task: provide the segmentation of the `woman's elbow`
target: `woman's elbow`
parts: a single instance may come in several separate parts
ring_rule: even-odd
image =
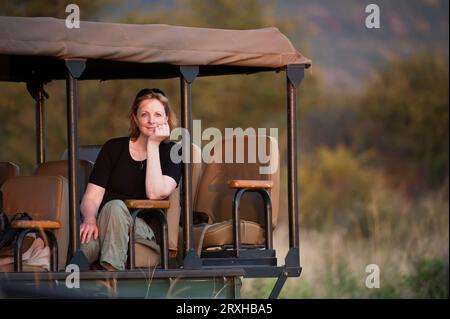
[[[160,200],[168,198],[174,190],[176,186],[176,183],[169,183],[165,182],[164,184],[160,185],[154,189],[148,188],[150,189],[146,189],[147,197],[151,200]]]
[[[153,192],[151,193],[148,192],[147,194],[147,198],[151,200],[161,200],[166,198],[165,194]]]

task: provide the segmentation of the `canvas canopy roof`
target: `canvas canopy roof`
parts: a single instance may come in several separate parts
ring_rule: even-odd
[[[81,21],[80,28],[66,28],[64,19],[48,18],[0,17],[0,81],[26,81],[33,77],[38,77],[43,80],[60,79],[65,78],[64,59],[86,59],[86,69],[81,79],[140,78],[167,78],[179,76],[179,65],[200,65],[200,76],[211,75],[258,72],[283,68],[289,64],[303,64],[308,68],[312,62],[300,54],[286,37],[276,28],[267,28],[251,30],[230,30],[162,25],[142,25],[90,22]]]

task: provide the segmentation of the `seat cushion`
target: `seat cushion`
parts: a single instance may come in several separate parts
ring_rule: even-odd
[[[22,267],[22,272],[45,272],[47,271],[44,267],[38,266],[27,265],[25,262]],[[4,265],[0,265],[0,272],[14,272],[14,264],[12,263]]]
[[[58,265],[58,270],[64,270],[66,262],[69,241],[68,194],[68,184],[66,178],[59,176],[21,176],[9,179],[2,185],[4,211],[10,219],[18,212],[26,212],[35,220],[58,220],[63,227],[54,231],[58,245],[58,256],[59,260]]]
[[[228,220],[220,223],[216,223],[208,226],[204,235],[202,247],[205,248],[217,246],[228,245],[233,244],[233,230],[232,221]],[[250,245],[254,245],[263,244],[263,228],[257,223],[243,220],[240,225],[241,231],[241,244]]]
[[[151,248],[146,245],[138,243],[136,243],[135,250],[135,266],[137,267],[144,268],[153,267],[157,266],[160,262],[160,255],[159,250],[156,246]]]

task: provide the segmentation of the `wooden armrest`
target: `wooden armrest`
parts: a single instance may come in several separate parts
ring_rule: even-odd
[[[235,189],[246,188],[269,188],[269,189],[273,187],[273,183],[272,181],[262,180],[230,180],[228,183],[229,188]]]
[[[144,208],[167,209],[170,207],[170,202],[167,200],[126,200],[125,203],[127,207],[127,208],[131,209]]]
[[[16,220],[11,223],[11,227],[14,229],[29,229],[33,228],[50,229],[57,229],[61,228],[61,223],[57,220]]]

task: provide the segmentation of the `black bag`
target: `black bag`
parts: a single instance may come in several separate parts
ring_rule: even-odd
[[[16,214],[10,222],[7,217],[3,210],[3,201],[2,192],[0,192],[0,249],[7,246],[11,245],[16,235],[21,229],[13,229],[11,226],[11,222],[17,220],[31,220],[32,218],[26,213],[20,213]]]
[[[3,234],[4,234],[6,230],[9,226],[9,221],[6,215],[3,211],[3,194],[0,190],[0,243],[2,240]]]

